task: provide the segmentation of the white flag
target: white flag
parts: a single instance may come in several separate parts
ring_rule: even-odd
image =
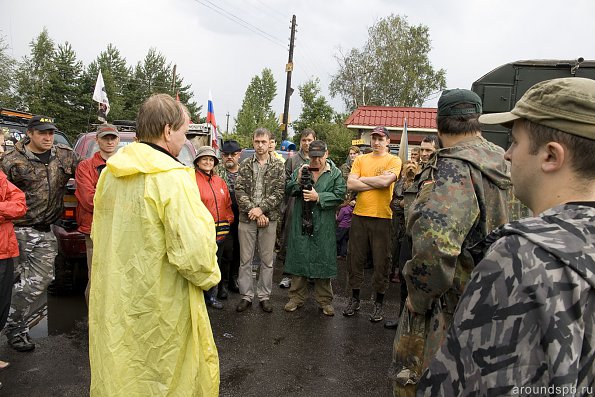
[[[104,120],[105,122],[105,118],[109,112],[110,108],[109,102],[106,91],[104,82],[101,71],[99,71],[94,91],[93,96],[93,100],[100,103],[99,112],[99,118]]]

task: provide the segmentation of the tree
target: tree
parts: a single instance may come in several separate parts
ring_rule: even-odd
[[[53,41],[49,36],[47,29],[45,27],[42,32],[30,44],[31,52],[30,56],[25,56],[19,65],[16,74],[18,107],[27,110],[32,113],[42,114],[45,106],[46,98],[48,92],[49,78],[52,68],[52,64],[55,52],[55,46]]]
[[[47,90],[44,96],[44,103],[40,104],[39,113],[50,115],[55,118],[59,128],[66,133],[72,138],[75,138],[79,133],[84,132],[84,128],[86,121],[84,110],[84,92],[80,84],[83,70],[83,66],[81,61],[77,61],[76,55],[67,41],[64,45],[59,45],[52,58],[52,63],[48,73]]]
[[[306,128],[311,128],[317,133],[317,138],[326,142],[329,150],[329,156],[335,163],[339,164],[343,163],[346,157],[351,141],[354,137],[354,132],[348,129],[342,124],[345,117],[337,114],[328,103],[325,97],[320,95],[319,79],[315,78],[307,81],[298,87],[299,92],[302,102],[302,112],[298,120],[293,123],[294,130],[301,131]],[[300,134],[295,134],[293,140],[299,148]]]
[[[15,62],[7,51],[9,47],[5,42],[4,36],[0,36],[0,106],[12,108],[16,107],[17,103],[15,97],[13,84],[15,72],[14,66]]]
[[[298,120],[293,123],[294,130],[300,131],[316,123],[325,122],[331,122],[335,113],[333,109],[328,103],[325,97],[319,95],[321,90],[319,86],[320,82],[318,78],[307,81],[298,87],[298,89],[302,102],[302,112]]]
[[[257,75],[253,77],[246,91],[242,105],[235,120],[236,135],[240,143],[244,147],[250,147],[252,140],[252,134],[255,129],[259,127],[263,127],[268,129],[279,138],[279,123],[272,108],[271,104],[276,95],[277,84],[270,69],[266,68],[262,70],[260,77]]]
[[[336,57],[340,68],[333,77],[329,88],[332,96],[341,96],[348,110],[353,110],[359,106],[366,105],[395,106],[421,106],[430,95],[445,88],[446,84],[444,69],[435,70],[431,64],[428,56],[431,46],[428,27],[423,25],[411,26],[405,16],[391,15],[374,24],[368,31],[369,37],[362,50],[353,49],[346,54],[340,52]]]
[[[196,102],[191,101],[193,96],[190,90],[192,85],[184,85],[182,77],[176,72],[175,85],[172,90],[173,67],[162,54],[152,47],[145,57],[143,61],[138,63],[135,68],[132,77],[128,83],[125,104],[125,109],[131,118],[136,118],[136,114],[142,102],[151,95],[157,93],[166,93],[175,97],[177,93],[180,98],[180,102],[186,105],[193,119],[198,116],[202,106],[197,106]]]

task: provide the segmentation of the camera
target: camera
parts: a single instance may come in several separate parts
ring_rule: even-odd
[[[313,203],[304,201],[302,207],[302,234],[304,235],[313,236],[314,230],[313,219],[312,217]],[[318,168],[312,168],[308,166],[301,169],[301,174],[300,178],[298,182],[299,183],[300,191],[296,193],[296,196],[303,196],[303,190],[308,190],[306,191],[312,190],[314,184],[312,176],[312,171],[318,171]]]
[[[313,185],[312,173],[312,169],[309,168],[311,167],[303,167],[302,170],[301,177],[299,181],[300,189],[301,190],[311,190]]]

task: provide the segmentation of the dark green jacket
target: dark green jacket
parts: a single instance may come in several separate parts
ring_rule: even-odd
[[[330,169],[322,173],[314,185],[314,189],[319,194],[319,202],[314,205],[313,212],[314,236],[302,235],[302,208],[304,202],[300,195],[296,199],[290,226],[287,254],[285,264],[285,271],[291,274],[315,278],[328,278],[335,277],[337,273],[336,258],[336,241],[335,237],[336,225],[335,215],[337,206],[342,202],[345,194],[345,183],[340,170],[330,160],[326,160]],[[298,168],[293,172],[291,180],[286,184],[286,193],[290,195],[299,190],[297,178]]]

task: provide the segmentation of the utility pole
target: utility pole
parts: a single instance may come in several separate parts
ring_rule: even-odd
[[[284,108],[282,123],[283,128],[282,129],[281,140],[283,141],[287,139],[288,118],[289,114],[289,107],[290,97],[294,90],[291,87],[291,77],[293,69],[293,54],[295,37],[296,23],[296,17],[294,14],[292,17],[291,30],[289,52],[288,62],[286,65],[287,78],[286,85]]]
[[[227,123],[226,121],[226,134],[229,134],[229,120],[230,114],[228,111],[226,114]]]

